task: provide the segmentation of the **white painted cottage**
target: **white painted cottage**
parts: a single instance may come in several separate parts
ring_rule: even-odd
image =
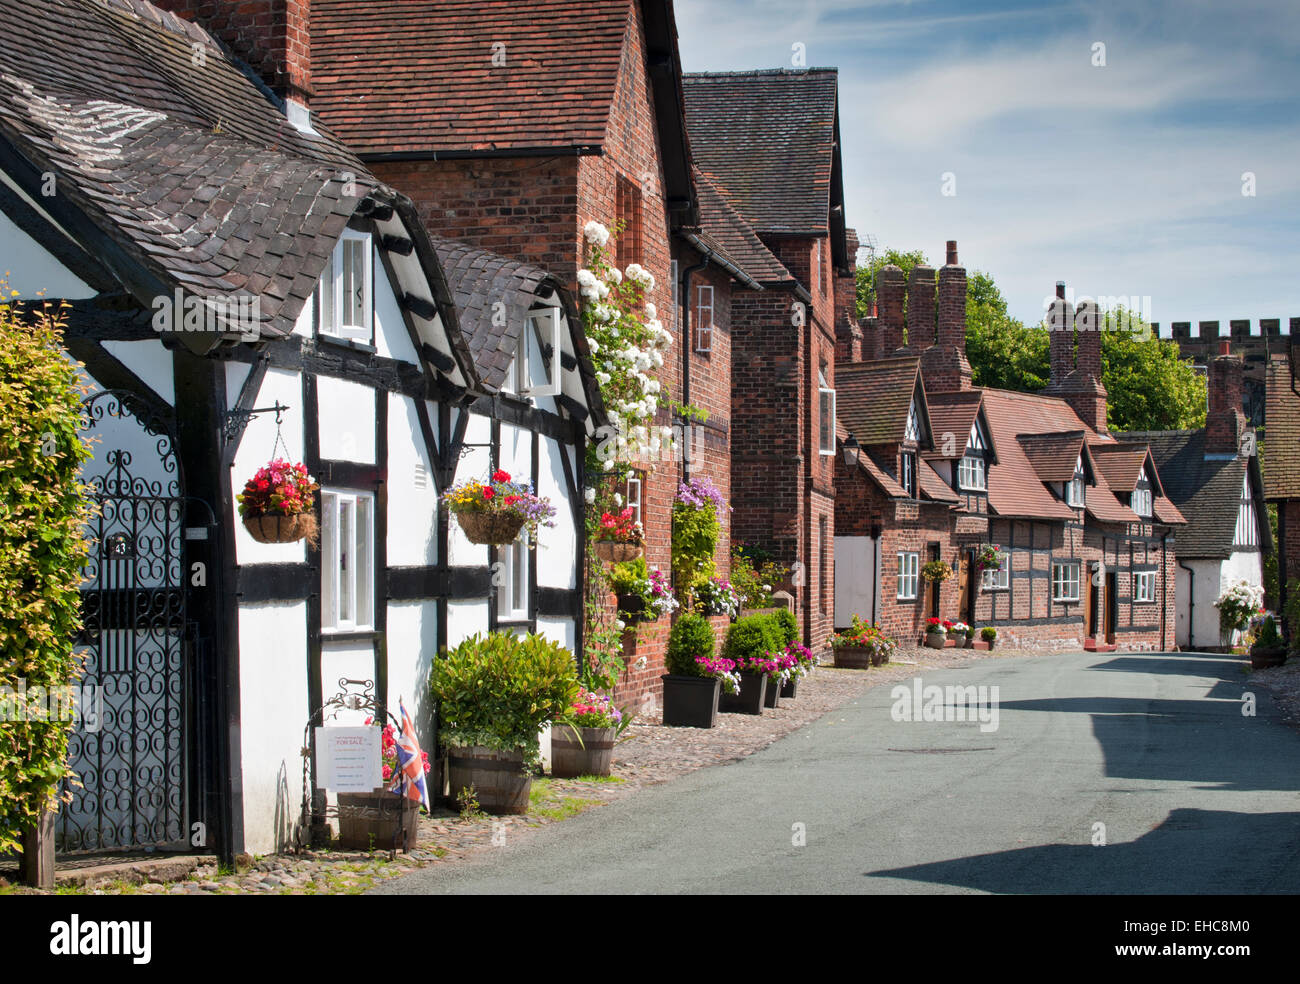
[[[68,301],[67,347],[89,376],[88,423],[98,442],[87,472],[103,508],[85,588],[87,679],[103,686],[106,727],[74,736],[70,755],[86,786],[58,822],[59,849],[68,852],[144,847],[267,852],[294,840],[303,794],[303,736],[310,714],[339,690],[367,686],[393,711],[402,695],[432,756],[435,736],[424,681],[439,648],[493,628],[536,629],[581,650],[583,446],[599,420],[599,400],[575,310],[563,288],[543,271],[427,235],[410,200],[382,183],[304,111],[279,99],[200,28],[137,0],[0,1],[0,268],[26,303],[41,295]],[[471,545],[437,502],[441,488],[499,467],[528,480],[559,509],[536,551]],[[322,486],[320,543],[256,543],[239,521],[234,496],[272,453],[303,461]],[[321,794],[313,794],[313,824],[321,822]]]

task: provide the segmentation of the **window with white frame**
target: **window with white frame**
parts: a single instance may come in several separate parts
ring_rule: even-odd
[[[1253,498],[1251,494],[1249,482],[1249,472],[1243,475],[1243,482],[1234,537],[1233,546],[1251,548],[1258,547],[1259,541],[1257,515]]]
[[[546,307],[533,309],[528,316],[525,329],[521,336],[502,391],[524,397],[557,396],[562,388],[560,351],[562,347],[560,313],[558,308]]]
[[[1155,602],[1155,583],[1156,571],[1143,571],[1134,573],[1134,602]]]
[[[961,458],[958,465],[958,483],[961,490],[982,491],[986,490],[985,467],[984,458],[968,455]]]
[[[984,590],[1005,590],[1009,588],[1011,560],[1009,554],[998,554],[1001,565],[998,569],[987,569],[982,572],[982,586]]]
[[[499,570],[501,574],[498,590],[498,621],[518,621],[527,620],[529,616],[529,575],[530,553],[526,540],[522,534],[515,542],[498,548]]]
[[[695,351],[701,353],[709,353],[712,349],[712,339],[714,324],[713,316],[714,306],[714,288],[710,285],[697,285],[694,311],[693,315],[695,342]]]
[[[1131,509],[1138,515],[1144,517],[1150,517],[1152,513],[1153,503],[1152,491],[1148,488],[1137,488],[1133,493],[1131,499]]]
[[[898,552],[897,557],[898,565],[897,588],[897,599],[902,600],[911,600],[917,597],[919,577],[919,552]]]
[[[917,498],[916,489],[916,455],[909,452],[902,452],[900,456],[900,484],[910,498]]]
[[[822,455],[835,455],[835,430],[836,392],[828,383],[825,375],[826,367],[823,363],[818,374],[819,396],[819,450]]]
[[[335,632],[368,630],[373,627],[374,569],[373,527],[374,495],[342,490],[323,490],[321,494],[321,512],[322,630]]]
[[[1080,564],[1076,562],[1064,562],[1052,564],[1052,598],[1054,602],[1071,602],[1078,601],[1080,596]]]
[[[909,408],[905,429],[904,440],[916,442],[920,441],[919,420],[919,414],[915,399],[914,397]]]
[[[1081,509],[1085,504],[1085,476],[1081,454],[1077,460],[1074,475],[1066,487],[1066,501],[1069,506]]]
[[[370,234],[347,229],[338,242],[318,285],[319,331],[321,335],[371,343],[373,336],[373,250]]]
[[[625,507],[632,508],[634,522],[642,523],[642,479],[639,472],[626,480]]]

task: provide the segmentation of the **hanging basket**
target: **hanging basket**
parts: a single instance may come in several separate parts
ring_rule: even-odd
[[[502,545],[512,543],[517,539],[524,524],[524,517],[516,512],[488,512],[456,512],[456,517],[467,538],[472,543],[483,545]]]
[[[610,564],[625,562],[637,559],[643,555],[645,547],[633,543],[602,540],[596,540],[593,545],[593,551],[596,557],[603,562]]]
[[[290,543],[305,539],[312,543],[316,542],[318,534],[318,525],[314,513],[301,513],[292,515],[270,514],[244,517],[242,521],[252,538],[261,543]]]

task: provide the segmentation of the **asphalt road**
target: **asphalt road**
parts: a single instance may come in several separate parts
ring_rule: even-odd
[[[505,846],[482,860],[423,870],[376,889],[383,894],[482,893],[1263,893],[1300,891],[1300,736],[1285,725],[1265,692],[1258,691],[1255,717],[1242,715],[1246,679],[1242,660],[1195,654],[1070,654],[980,663],[922,676],[922,685],[999,687],[997,729],[984,731],[977,721],[895,721],[890,687],[881,687],[739,763],[702,770],[534,832],[525,844]]]

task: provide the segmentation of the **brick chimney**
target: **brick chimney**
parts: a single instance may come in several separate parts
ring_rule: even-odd
[[[156,6],[197,23],[227,45],[236,56],[249,64],[279,97],[307,106],[311,93],[310,42],[310,0],[153,0]]]
[[[927,265],[919,264],[911,270],[908,282],[908,289],[906,318],[907,326],[907,346],[912,353],[919,354],[935,344],[936,323],[935,316],[936,295],[935,270]]]
[[[835,356],[837,362],[858,362],[864,359],[863,347],[864,341],[863,329],[857,316],[856,259],[859,243],[855,230],[847,228],[845,233],[848,264],[847,273],[836,273],[833,282],[833,289],[835,313]]]
[[[1047,321],[1049,332],[1050,376],[1049,391],[1063,385],[1066,376],[1074,370],[1074,313],[1072,304],[1066,299],[1065,284],[1062,280],[1056,283],[1055,299],[1049,307]]]
[[[1239,454],[1240,440],[1248,424],[1242,408],[1242,396],[1244,365],[1242,357],[1230,355],[1229,341],[1224,340],[1219,343],[1219,355],[1210,362],[1208,369],[1208,394],[1209,406],[1206,425],[1205,454]]]
[[[938,271],[936,345],[924,353],[922,371],[928,388],[935,392],[947,392],[972,389],[972,370],[965,354],[967,278],[965,268],[959,265],[956,241],[947,241],[946,246],[946,264]]]
[[[905,278],[902,269],[892,264],[888,264],[877,270],[876,279],[877,312],[879,327],[879,335],[875,353],[877,358],[890,358],[903,344]]]

